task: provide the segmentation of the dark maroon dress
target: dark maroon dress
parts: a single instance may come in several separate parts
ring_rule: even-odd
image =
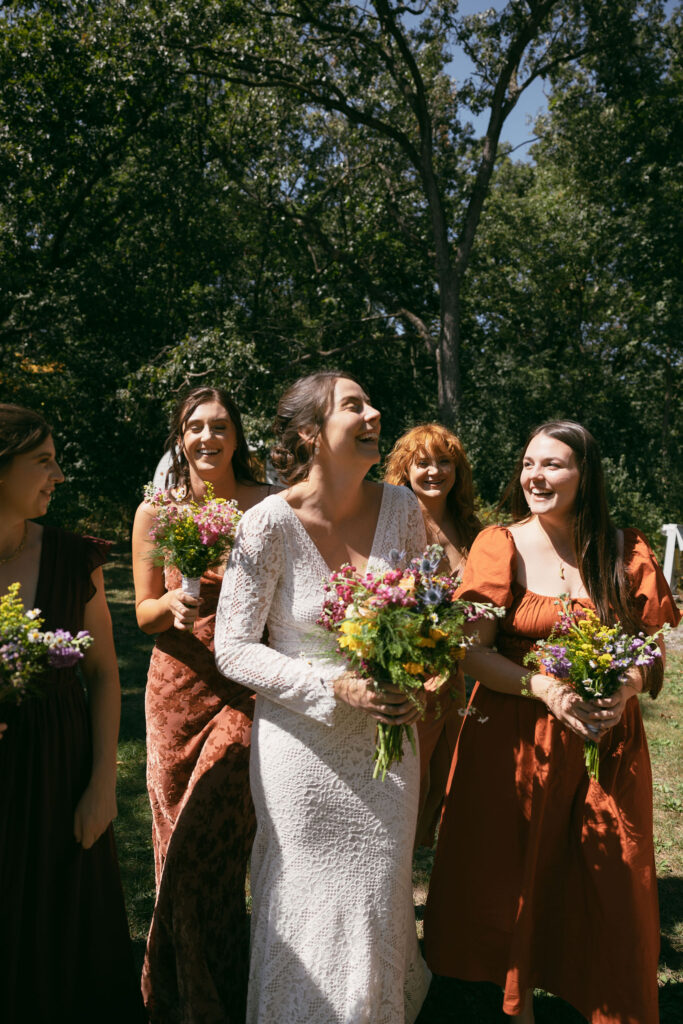
[[[26,698],[19,707],[0,705],[0,719],[9,723],[0,747],[0,1016],[4,1024],[51,1024],[63,1020],[75,1024],[134,1024],[145,1019],[135,975],[113,835],[111,825],[90,850],[84,850],[73,837],[74,810],[89,780],[91,768],[90,722],[84,690],[74,669],[51,670],[44,678],[44,695]],[[47,629],[65,628],[74,634],[83,627],[85,603],[94,595],[90,574],[106,560],[106,545],[45,526],[35,605],[40,609]]]

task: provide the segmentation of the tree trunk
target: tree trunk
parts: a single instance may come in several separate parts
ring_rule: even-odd
[[[449,267],[441,276],[440,287],[441,322],[437,352],[438,398],[440,420],[447,427],[456,430],[460,427],[461,411],[460,326],[460,288],[458,279],[453,269]]]

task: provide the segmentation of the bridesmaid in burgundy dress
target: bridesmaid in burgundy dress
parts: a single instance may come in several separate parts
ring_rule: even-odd
[[[137,1022],[145,1019],[134,971],[111,822],[116,813],[115,782],[120,699],[118,671],[101,569],[108,545],[30,521],[45,514],[55,485],[63,481],[49,427],[39,415],[17,406],[0,404],[0,594],[19,581],[24,608],[39,607],[47,629],[89,630],[95,641],[81,663],[88,699],[75,668],[50,669],[40,680],[41,694],[24,698],[21,704],[0,706],[0,718],[7,724],[0,745],[0,989],[3,1024],[48,1024],[63,1020],[75,1024]]]
[[[249,784],[249,754],[253,700],[250,691],[220,675],[213,654],[215,613],[224,567],[216,566],[203,575],[199,600],[180,590],[180,574],[174,566],[158,567],[150,560],[152,512],[144,502],[137,511],[133,534],[133,557],[138,625],[146,632],[158,634],[150,665],[146,695],[148,786],[152,811],[157,897],[143,971],[143,992],[150,1019],[157,1024],[230,1024],[244,1020],[248,967],[248,931],[245,898],[246,867],[256,829]],[[172,493],[179,503],[190,499],[201,500],[210,481],[216,497],[235,499],[243,511],[260,501],[271,489],[256,481],[237,407],[224,390],[204,387],[192,390],[176,407],[167,444],[176,485]]]

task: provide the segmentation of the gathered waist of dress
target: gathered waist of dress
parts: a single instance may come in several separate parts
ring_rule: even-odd
[[[525,656],[533,647],[536,642],[535,638],[525,636],[521,634],[512,634],[499,632],[497,639],[496,646],[498,653],[519,665],[523,665]]]

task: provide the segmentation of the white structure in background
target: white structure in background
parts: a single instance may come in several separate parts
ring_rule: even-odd
[[[677,566],[680,562],[680,552],[683,551],[683,525],[679,524],[666,524],[662,526],[661,531],[666,536],[666,543],[663,570],[664,574],[671,589],[675,592],[674,584],[677,583],[678,574],[676,570]]]
[[[158,463],[153,476],[153,484],[155,489],[160,490],[165,490],[172,486],[174,482],[172,475],[167,479],[172,461],[171,452],[167,451],[162,456]]]
[[[172,473],[169,472],[171,468],[171,452],[165,452],[162,456],[158,463],[153,476],[153,482],[155,489],[165,490],[173,486],[175,482]],[[266,457],[265,464],[265,473],[266,483],[273,485],[281,485],[278,477],[269,457]],[[252,454],[257,454],[252,448],[250,450]]]

